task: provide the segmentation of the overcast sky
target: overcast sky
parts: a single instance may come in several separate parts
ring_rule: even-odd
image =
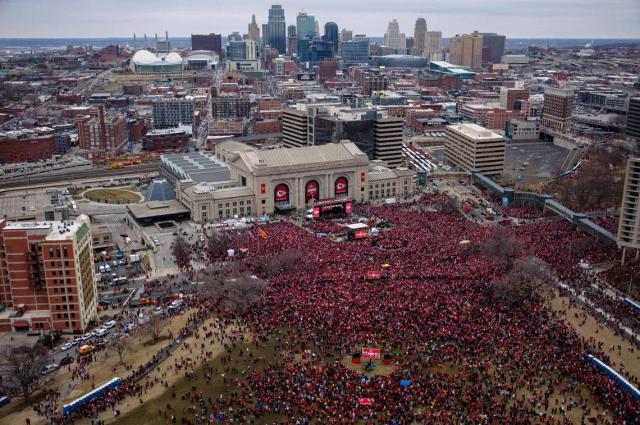
[[[478,30],[482,32],[499,32],[509,37],[556,38],[640,38],[640,0],[383,0],[290,0],[279,3],[285,8],[287,25],[294,23],[296,14],[302,10],[317,17],[321,26],[328,21],[335,21],[340,29],[345,28],[372,36],[383,36],[390,18],[397,18],[402,32],[412,36],[416,17],[426,17],[429,30],[440,30],[446,36]],[[266,22],[271,2],[261,0],[12,0],[0,0],[0,38],[35,37],[107,37],[139,35],[169,32],[170,36],[187,36],[192,33],[205,33],[214,32],[226,35],[234,31],[246,33],[251,14],[255,14],[259,25]]]

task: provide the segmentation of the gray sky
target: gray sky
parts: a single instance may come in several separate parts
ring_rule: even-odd
[[[390,18],[397,18],[402,32],[412,36],[415,21],[418,16],[426,17],[429,30],[441,30],[445,36],[477,30],[484,32],[499,32],[509,37],[568,38],[640,38],[640,0],[383,0],[291,0],[280,2],[285,9],[287,24],[295,23],[295,15],[302,10],[317,17],[321,26],[327,21],[335,21],[340,29],[345,28],[372,36],[383,36]],[[271,1],[261,0],[9,0],[0,0],[0,38],[29,37],[97,37],[126,36],[169,32],[170,36],[186,36],[192,33],[220,32],[225,35],[235,31],[246,33],[251,14],[255,14],[259,25],[266,22]]]

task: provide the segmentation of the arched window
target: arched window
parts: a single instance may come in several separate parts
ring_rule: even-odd
[[[347,178],[343,177],[339,177],[335,182],[335,194],[336,196],[349,194],[348,193],[348,182]]]
[[[308,202],[312,199],[319,200],[319,183],[315,180],[311,180],[306,183],[305,188],[305,201]]]
[[[287,185],[282,183],[277,185],[276,186],[274,190],[274,199],[275,203],[288,203],[289,201],[289,189]]]

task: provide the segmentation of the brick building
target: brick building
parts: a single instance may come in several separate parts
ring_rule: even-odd
[[[0,301],[8,307],[0,315],[0,331],[6,332],[14,330],[42,330],[75,331],[84,332],[90,321],[97,317],[97,291],[94,265],[92,259],[92,240],[89,217],[81,215],[75,221],[21,222],[12,222],[0,221]]]
[[[104,108],[100,107],[98,117],[80,121],[77,122],[79,147],[83,150],[88,151],[104,153],[110,151],[120,150],[128,141],[128,135],[126,118],[121,115],[109,115],[104,113]]]
[[[53,129],[46,127],[40,127],[29,130],[25,129],[0,133],[0,163],[13,163],[34,161],[48,159],[56,154],[56,143]]]
[[[212,114],[214,119],[224,119],[245,118],[249,118],[251,110],[250,98],[248,96],[222,95],[217,97],[212,98]]]
[[[158,150],[173,150],[181,152],[185,152],[188,151],[188,143],[191,136],[183,130],[177,129],[155,129],[147,132],[142,138],[143,150],[147,151]]]

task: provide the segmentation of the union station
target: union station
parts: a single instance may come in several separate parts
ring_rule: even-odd
[[[216,145],[215,154],[200,152],[164,155],[161,164],[161,175],[175,187],[176,199],[190,210],[192,221],[205,222],[237,217],[261,216],[265,214],[282,213],[313,209],[314,217],[340,216],[349,213],[353,204],[375,200],[411,196],[415,191],[415,172],[406,168],[389,168],[379,161],[372,161],[354,144],[348,141],[315,146],[292,148],[260,149],[235,141],[227,141]]]

